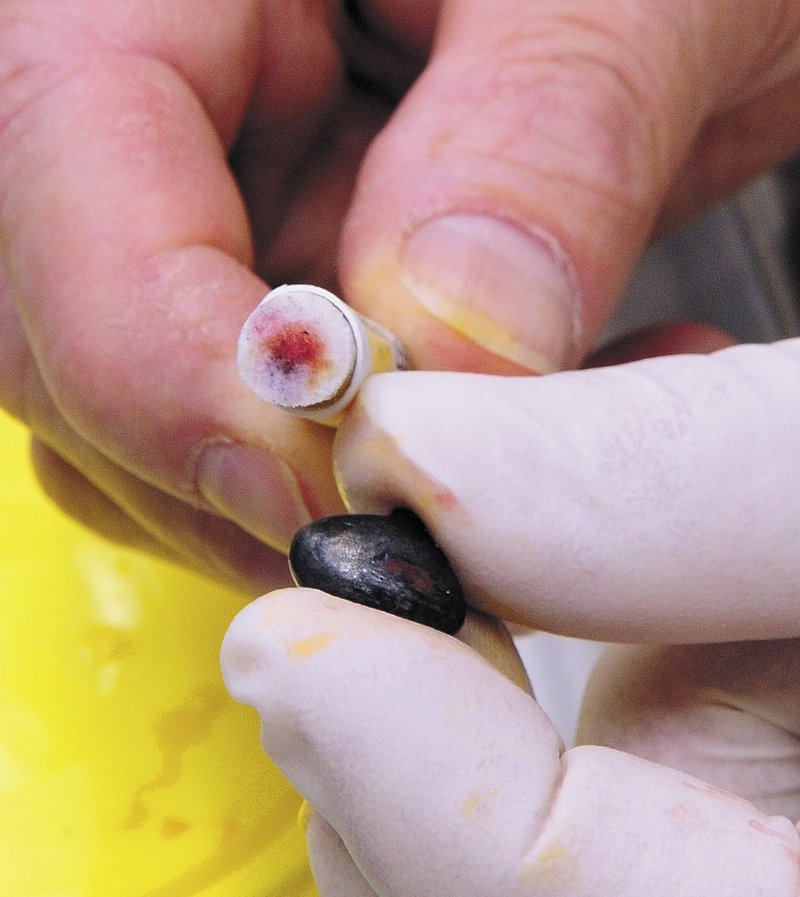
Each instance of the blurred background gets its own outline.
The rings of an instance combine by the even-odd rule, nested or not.
[[[0,411],[0,737],[0,896],[5,897],[309,897],[314,894],[297,817],[301,800],[261,752],[256,712],[232,702],[223,686],[218,665],[219,646],[228,624],[247,599],[190,573],[106,542],[65,516],[40,491],[28,461],[28,432]]]

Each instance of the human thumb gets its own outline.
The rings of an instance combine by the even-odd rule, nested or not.
[[[531,3],[524,0],[443,0],[430,62],[367,154],[343,237],[340,262],[344,294],[356,307],[393,329],[408,345],[414,366],[500,373],[547,372],[575,364],[607,322],[634,269],[673,184],[685,186],[684,169],[709,142],[707,124],[757,92],[769,93],[792,58],[800,25],[782,0],[758,2],[759,28],[753,28],[753,16],[729,0],[601,0],[565,0]],[[702,157],[710,167],[733,170],[733,147],[720,140]]]

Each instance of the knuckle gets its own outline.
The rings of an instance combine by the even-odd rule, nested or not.
[[[532,16],[514,31],[494,32],[443,61],[442,106],[448,110],[438,144],[483,158],[490,166],[504,166],[520,186],[532,180],[538,189],[543,180],[552,182],[554,191],[595,193],[606,214],[626,220],[646,208],[655,191],[664,192],[672,181],[676,142],[691,142],[691,119],[685,133],[676,131],[676,103],[683,101],[694,62],[683,41],[685,26],[665,12],[658,21],[623,20],[606,27],[594,12],[579,17],[562,12],[549,16]],[[685,101],[690,116],[703,102]],[[681,125],[686,128],[687,118],[681,115]]]
[[[42,94],[47,92],[60,76],[63,38],[58,38],[52,20],[58,17],[48,3],[8,0],[0,10],[0,141],[0,148],[10,137],[18,140],[26,117],[24,113]]]

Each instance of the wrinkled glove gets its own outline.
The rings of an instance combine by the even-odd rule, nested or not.
[[[708,897],[796,897],[800,892],[800,838],[788,816],[798,816],[798,618],[794,569],[800,550],[796,486],[800,440],[796,396],[800,394],[800,344],[787,342],[774,347],[743,346],[707,356],[663,358],[612,368],[526,379],[435,373],[381,375],[370,379],[338,442],[338,474],[354,510],[378,512],[405,505],[418,512],[450,558],[473,606],[489,614],[572,635],[643,644],[614,647],[590,687],[580,735],[587,744],[567,751],[533,698],[488,661],[511,652],[496,639],[489,650],[307,589],[278,592],[246,608],[231,626],[223,648],[223,670],[231,694],[259,709],[267,751],[313,805],[307,832],[316,876],[324,897],[523,897]],[[478,616],[472,630],[490,627]]]

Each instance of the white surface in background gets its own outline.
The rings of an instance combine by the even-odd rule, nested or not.
[[[584,690],[594,664],[605,646],[600,643],[562,637],[539,632],[515,636],[517,647],[530,677],[537,700],[550,718],[568,747],[574,745],[577,722]]]

